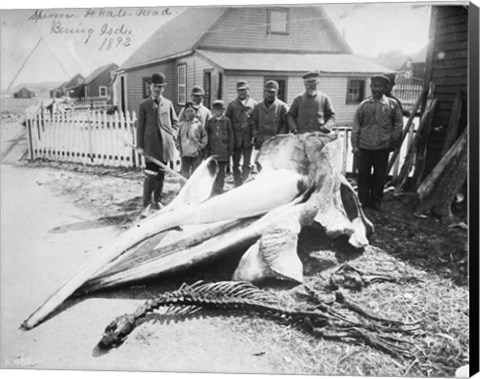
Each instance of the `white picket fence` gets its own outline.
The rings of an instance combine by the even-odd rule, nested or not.
[[[420,96],[423,90],[423,86],[419,84],[396,84],[393,89],[393,95],[399,99],[403,103],[411,105],[415,104],[417,100]]]
[[[104,97],[85,97],[87,98],[77,99],[74,100],[74,104],[75,108],[84,108],[96,110],[106,109],[109,105],[108,103],[108,99]]]
[[[142,165],[142,160],[131,148],[122,141],[122,139],[136,145],[136,116],[134,111],[131,115],[128,111],[125,115],[117,113],[108,116],[105,111],[99,112],[88,112],[57,113],[51,114],[47,112],[31,115],[27,120],[29,154],[31,159],[42,158],[57,161],[81,163],[91,165],[99,165],[117,167],[137,167]]]
[[[28,141],[30,160],[40,158],[49,160],[116,167],[144,167],[144,159],[135,152],[131,147],[124,143],[124,140],[136,146],[136,113],[132,113],[107,115],[105,111],[90,111],[88,112],[56,113],[40,113],[30,115],[27,119]],[[356,169],[350,140],[351,126],[337,126],[334,131],[339,135],[340,145],[341,167],[343,175],[354,173]],[[404,142],[397,160],[389,174],[396,178],[403,164],[405,157],[418,125],[418,118],[414,118],[414,125]],[[178,162],[175,162],[174,169],[179,170]]]

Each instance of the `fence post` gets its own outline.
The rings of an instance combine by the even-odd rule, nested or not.
[[[34,160],[33,142],[32,139],[31,123],[31,119],[29,116],[27,119],[27,126],[28,144],[30,159],[30,160]]]
[[[89,112],[88,111],[87,116],[88,144],[88,150],[87,155],[92,163],[94,162],[93,147],[92,132],[91,117],[91,113]]]

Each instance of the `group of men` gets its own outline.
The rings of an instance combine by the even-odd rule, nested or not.
[[[232,167],[235,186],[239,186],[247,180],[250,174],[253,148],[259,149],[267,139],[278,134],[316,132],[331,133],[335,124],[335,111],[330,97],[319,91],[319,72],[309,72],[302,77],[305,89],[303,93],[295,97],[290,107],[278,97],[279,83],[271,79],[264,84],[264,99],[258,103],[250,97],[250,88],[248,82],[244,80],[238,81],[236,85],[237,97],[227,104],[225,115],[231,122],[233,131]],[[357,159],[358,175],[358,192],[361,204],[380,210],[387,173],[388,156],[391,151],[399,147],[403,125],[402,111],[400,102],[391,96],[392,80],[386,75],[382,74],[371,77],[371,96],[361,102],[355,114],[351,140],[353,151]],[[152,75],[150,87],[151,97],[141,104],[138,116],[137,143],[140,152],[144,152],[165,164],[174,159],[175,142],[178,122],[183,120],[184,114],[183,109],[177,118],[172,102],[162,96],[166,82],[165,76],[161,73]],[[146,159],[143,205],[151,204],[157,210],[162,192],[165,172],[163,168]],[[203,105],[204,90],[197,86],[192,89],[191,98],[196,110],[196,118],[204,125],[212,116],[210,110]]]

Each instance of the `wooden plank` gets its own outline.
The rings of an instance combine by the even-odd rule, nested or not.
[[[439,50],[435,47],[435,53],[433,57],[434,60],[448,60],[455,59],[464,58],[468,59],[468,51],[466,48],[458,49],[452,49],[448,51],[448,54],[442,58],[439,58],[438,54],[441,52],[447,52],[444,50]]]
[[[418,98],[414,106],[405,126],[402,131],[400,146],[402,145],[406,136],[410,131],[411,127],[412,127],[415,116],[421,105],[424,101],[427,95],[427,91],[425,88],[422,92]],[[395,149],[390,158],[387,168],[387,172],[391,172],[390,171],[397,160],[401,149],[401,146],[399,148]]]
[[[455,58],[453,59],[446,59],[448,60],[442,59],[443,60],[438,59],[433,61],[433,66],[432,64],[433,69],[460,69],[467,68],[468,70],[468,59],[464,58]]]
[[[450,68],[437,68],[433,70],[433,79],[434,81],[439,79],[448,78],[456,78],[463,77],[467,78],[468,76],[468,69],[467,67],[464,67],[460,68],[454,68],[456,69]]]
[[[437,42],[435,46],[435,51],[438,55],[439,52],[445,52],[447,53],[451,51],[455,51],[468,49],[468,40],[461,40],[463,41],[442,42]]]
[[[437,35],[437,45],[451,42],[455,42],[468,41],[468,32],[466,31],[462,32],[458,32],[456,31],[449,34],[447,34]]]
[[[442,25],[442,28],[438,29],[437,32],[437,36],[441,36],[446,35],[453,33],[460,33],[467,32],[468,34],[468,23],[466,22],[460,22],[462,23],[452,24],[446,24]]]
[[[436,99],[428,99],[425,110],[422,115],[419,126],[415,134],[411,144],[408,150],[403,164],[399,174],[395,183],[395,191],[398,192],[404,189],[406,185],[407,181],[413,165],[416,160],[417,156],[417,152],[421,146],[419,143],[422,137],[425,136],[425,130],[428,124],[430,123],[432,114],[436,104]]]
[[[28,149],[30,160],[34,160],[35,154],[34,155],[33,144],[32,129],[31,125],[32,121],[30,117],[26,119],[27,132],[28,144]]]
[[[464,76],[460,76],[462,77],[449,77],[435,78],[434,76],[433,80],[436,86],[444,86],[452,85],[459,86],[464,86],[468,85],[468,78]]]
[[[435,110],[437,103],[437,99],[432,99],[430,107],[426,111],[424,124],[421,131],[419,129],[419,137],[418,141],[416,157],[415,162],[415,169],[414,174],[412,180],[412,184],[411,188],[416,189],[420,183],[423,178],[424,173],[425,169],[425,165],[427,150],[427,146],[429,138],[432,125],[433,114]]]
[[[457,137],[462,108],[462,93],[458,91],[452,106],[450,119],[448,125],[444,143],[441,154],[441,156],[444,156],[453,144]]]

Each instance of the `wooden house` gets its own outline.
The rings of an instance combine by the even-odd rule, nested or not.
[[[399,84],[419,84],[423,85],[424,82],[427,46],[425,46],[413,57],[408,57],[402,65],[396,70],[397,74],[396,83]]]
[[[14,98],[31,98],[35,97],[35,92],[30,90],[25,87],[23,87],[14,93]]]
[[[428,88],[431,82],[434,87],[434,94],[438,101],[432,120],[432,125],[428,139],[425,173],[429,173],[440,159],[443,146],[454,107],[455,97],[459,94],[461,102],[461,110],[459,115],[458,136],[467,125],[468,119],[468,75],[469,67],[468,63],[469,53],[469,8],[465,5],[434,5],[431,11],[431,19],[429,36],[430,40],[427,55],[425,77],[425,84]]]
[[[84,98],[104,98],[110,101],[112,97],[112,82],[113,74],[119,66],[115,63],[111,63],[106,65],[99,67],[84,79],[83,84],[84,90],[83,88]]]
[[[198,84],[207,91],[204,102],[207,107],[217,98],[227,102],[236,98],[236,82],[242,78],[250,83],[250,95],[254,100],[263,99],[263,85],[267,80],[274,79],[280,83],[279,97],[290,105],[296,95],[304,91],[302,75],[311,70],[321,71],[321,90],[330,96],[337,113],[337,124],[350,125],[357,106],[369,92],[368,78],[373,74],[390,70],[352,54],[351,49],[321,6],[310,6],[240,7],[191,7],[161,27],[123,63],[117,72],[114,88],[116,102],[121,110],[137,111],[141,102],[148,97],[148,81],[154,72],[164,72],[168,81],[163,95],[172,100],[178,112],[190,95],[191,89]]]
[[[80,99],[84,97],[85,97],[83,84],[84,82],[84,78],[81,74],[77,74],[65,84],[65,96],[76,99]]]
[[[67,85],[68,81],[66,81],[56,88],[50,91],[50,97],[53,98],[59,98],[65,96],[66,96],[65,87]]]

